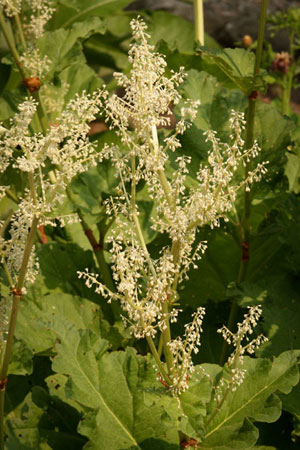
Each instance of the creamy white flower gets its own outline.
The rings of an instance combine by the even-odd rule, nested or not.
[[[20,13],[22,4],[22,0],[0,0],[0,6],[2,6],[6,15],[9,17],[14,17],[15,15]]]

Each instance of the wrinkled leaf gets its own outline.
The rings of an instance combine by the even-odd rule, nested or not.
[[[223,50],[213,49],[205,47],[200,47],[199,51],[201,52],[203,70],[214,76],[223,86],[232,89],[238,89],[248,96],[253,90],[264,89],[264,82],[262,76],[259,74],[254,76],[255,55],[251,52],[243,49],[238,48],[232,49],[228,48]]]
[[[282,354],[272,362],[266,359],[252,359],[245,356],[242,368],[247,370],[245,378],[241,386],[239,386],[235,392],[230,392],[226,400],[219,411],[206,427],[206,437],[204,443],[202,444],[203,448],[216,448],[224,450],[243,448],[249,448],[254,445],[258,437],[258,432],[248,419],[257,421],[272,422],[276,421],[279,417],[281,413],[281,404],[273,394],[277,391],[288,394],[291,390],[299,381],[299,375],[297,367],[297,358],[300,354],[300,351],[289,351]],[[210,406],[210,415],[214,410],[215,406],[213,401]],[[210,366],[205,365],[205,370],[210,371]]]

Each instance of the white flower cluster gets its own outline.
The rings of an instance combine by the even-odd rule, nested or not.
[[[51,18],[56,9],[52,7],[54,1],[48,0],[26,0],[22,2],[22,0],[0,0],[0,7],[2,7],[7,17],[13,17],[21,13],[22,7],[23,5],[27,10],[28,6],[30,10],[29,21],[25,25],[25,29],[27,33],[29,38],[36,40],[43,35],[45,27],[47,23]]]
[[[88,273],[88,270],[78,273],[80,278],[85,278],[87,287],[95,286],[95,292],[100,294],[110,301],[113,300],[119,300],[126,315],[124,318],[125,326],[129,324],[131,333],[138,339],[148,336],[155,337],[158,330],[162,331],[165,327],[165,318],[162,308],[162,304],[170,298],[172,294],[171,289],[172,281],[176,275],[172,258],[167,248],[159,259],[153,262],[154,274],[149,269],[149,262],[147,256],[134,238],[131,240],[126,240],[126,246],[116,235],[111,239],[112,245],[112,250],[111,248],[113,276],[116,283],[117,293],[111,291],[103,284],[97,280],[97,275]],[[176,314],[170,314],[173,323],[176,319]]]
[[[15,15],[20,13],[22,4],[22,0],[0,0],[0,6],[3,7],[6,16],[10,17],[14,17]]]
[[[190,376],[194,371],[194,367],[192,359],[192,355],[193,353],[197,354],[199,350],[203,319],[205,314],[205,308],[199,307],[195,313],[193,313],[193,320],[190,324],[185,324],[185,339],[178,337],[170,342],[168,344],[171,350],[173,357],[173,363],[171,371],[171,382],[170,389],[173,395],[176,396],[188,389],[188,381]]]
[[[52,6],[53,2],[50,0],[30,0],[29,4],[31,11],[29,22],[25,25],[25,29],[29,38],[35,40],[36,40],[44,34],[45,27],[48,22],[51,18],[55,10]]]
[[[51,64],[51,60],[47,56],[41,57],[40,53],[38,49],[31,46],[20,58],[20,60],[28,77],[37,77],[41,79],[47,73],[49,69]]]
[[[52,83],[47,83],[42,85],[40,90],[40,94],[42,98],[44,106],[47,111],[48,115],[53,122],[60,115],[64,107],[65,103],[65,98],[69,90],[70,86],[67,82],[63,80],[60,86],[55,85]]]
[[[226,365],[229,369],[230,373],[230,380],[223,378],[219,386],[221,388],[225,385],[229,385],[233,391],[243,382],[246,372],[246,370],[237,366],[243,364],[243,355],[247,353],[252,355],[259,346],[268,340],[265,336],[261,334],[254,339],[250,340],[249,336],[253,334],[253,331],[262,313],[261,305],[250,307],[248,307],[248,313],[244,315],[244,319],[242,323],[237,323],[238,329],[236,333],[231,332],[225,325],[217,331],[219,332],[227,343],[234,346],[234,350],[230,356]],[[246,344],[242,344],[245,339]]]
[[[138,19],[131,22],[134,42],[131,46],[129,53],[129,60],[132,64],[132,69],[128,77],[122,73],[114,73],[119,86],[125,89],[124,97],[110,96],[106,103],[106,112],[112,128],[116,128],[123,142],[130,150],[129,157],[134,154],[141,158],[141,164],[151,168],[158,165],[163,168],[165,159],[161,153],[153,154],[151,139],[153,127],[169,126],[171,124],[172,106],[176,105],[181,98],[177,88],[184,80],[185,75],[182,67],[177,73],[173,72],[169,79],[165,74],[166,62],[163,56],[154,52],[154,47],[147,43],[148,36],[145,32],[146,26],[142,20]],[[190,102],[186,109],[183,109],[183,117],[177,126],[177,133],[183,133],[187,125],[185,119],[194,115],[198,102]],[[178,144],[169,140],[165,142],[175,149]],[[130,133],[128,128],[134,125],[134,133]]]
[[[93,98],[83,92],[81,96],[76,96],[67,106],[55,123],[51,126],[46,135],[31,132],[30,128],[37,106],[36,102],[32,99],[28,99],[19,106],[19,113],[11,119],[10,128],[1,127],[0,155],[0,171],[4,172],[9,165],[29,175],[30,179],[30,188],[25,193],[12,217],[9,230],[10,234],[10,239],[1,242],[1,260],[5,263],[14,283],[16,282],[20,269],[27,239],[33,218],[38,219],[40,225],[56,225],[55,219],[59,220],[62,225],[79,220],[74,214],[57,217],[54,209],[62,202],[66,195],[65,188],[74,176],[86,170],[89,166],[94,166],[101,157],[88,139],[89,123],[94,120],[102,104],[100,99],[101,92],[94,93]],[[34,247],[28,262],[28,268],[25,280],[27,284],[34,282],[38,269],[38,264],[34,256]]]
[[[100,91],[94,94],[93,98],[83,92],[81,96],[77,95],[66,107],[60,116],[56,119],[56,123],[52,125],[45,136],[40,133],[31,134],[29,126],[36,111],[37,105],[34,99],[28,99],[19,106],[19,113],[11,121],[9,130],[2,127],[2,139],[0,143],[1,154],[0,167],[2,173],[12,160],[14,167],[22,171],[33,173],[38,170],[38,176],[43,177],[41,170],[47,166],[47,161],[55,166],[59,185],[64,188],[66,181],[70,181],[75,175],[84,171],[91,165],[95,165],[100,158],[95,149],[88,139],[89,123],[94,120],[102,104],[100,99],[101,95]],[[41,179],[39,184],[43,186],[44,182]],[[57,190],[57,186],[52,187]]]
[[[23,200],[19,205],[19,208],[13,215],[10,222],[10,239],[4,240],[1,243],[0,249],[1,259],[1,263],[5,262],[11,278],[15,285],[19,275],[24,253],[26,243],[30,227],[34,213],[34,207],[27,200]],[[25,280],[25,286],[33,283],[39,270],[39,264],[35,255],[35,249],[34,246],[29,258]]]
[[[236,181],[237,168],[258,154],[259,149],[256,142],[252,149],[245,149],[242,134],[245,123],[243,114],[232,111],[230,120],[231,132],[231,144],[222,143],[213,130],[205,133],[212,147],[208,157],[208,165],[200,167],[193,187],[187,187],[186,178],[189,172],[190,159],[182,155],[175,158],[177,167],[169,179],[166,175],[170,153],[182,146],[177,136],[185,132],[195,118],[199,102],[185,102],[180,111],[181,116],[170,134],[159,139],[158,128],[170,126],[174,106],[183,100],[177,88],[185,78],[183,67],[168,78],[166,74],[166,62],[163,56],[154,52],[154,48],[149,44],[146,25],[141,19],[132,20],[133,41],[129,53],[129,59],[132,65],[129,75],[118,73],[114,75],[123,91],[123,96],[113,95],[105,99],[105,109],[110,127],[117,131],[126,150],[117,146],[104,148],[102,155],[113,163],[120,180],[117,190],[118,196],[107,201],[107,214],[114,219],[114,230],[109,241],[113,276],[116,286],[116,292],[111,291],[87,270],[79,274],[90,288],[94,284],[95,290],[110,301],[114,299],[120,301],[126,316],[124,320],[136,338],[154,338],[159,330],[163,333],[168,329],[168,324],[178,318],[175,306],[178,285],[186,275],[191,265],[196,268],[197,262],[206,248],[206,242],[196,243],[197,227],[206,225],[219,226],[221,217],[227,219],[228,213],[232,210],[238,189],[258,179],[265,171],[264,165],[259,165],[242,181]],[[170,352],[174,362],[169,374],[172,384],[169,388],[177,395],[187,388],[188,375],[193,371],[192,354],[200,343],[200,334],[204,311],[201,307],[195,314],[192,324],[186,326],[185,340],[178,338],[164,346],[165,353]],[[171,245],[162,249],[158,258],[153,259],[147,249],[140,222],[141,216],[136,193],[139,181],[146,186],[147,192],[154,205],[155,211],[151,218],[153,229],[170,237]]]

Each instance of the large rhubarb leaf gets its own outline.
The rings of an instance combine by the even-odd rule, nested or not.
[[[298,382],[299,378],[297,363],[297,358],[300,354],[300,351],[289,351],[282,354],[272,362],[266,359],[256,359],[245,357],[243,367],[247,371],[243,384],[237,388],[235,392],[230,392],[226,400],[216,415],[212,416],[215,409],[214,401],[209,405],[210,413],[208,416],[205,441],[201,444],[201,448],[211,449],[226,450],[250,448],[254,445],[258,437],[258,431],[251,421],[273,422],[277,420],[281,413],[281,403],[275,392],[280,392],[287,395]],[[205,369],[214,377],[219,376],[220,372],[215,366],[209,365],[205,365]],[[210,421],[211,414],[212,420]]]

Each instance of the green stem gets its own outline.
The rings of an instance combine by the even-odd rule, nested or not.
[[[2,227],[0,229],[0,237],[3,238],[4,238],[6,230],[11,220],[11,218],[13,214],[13,210],[11,209],[10,208],[4,220]]]
[[[131,169],[132,173],[131,192],[131,208],[133,220],[135,224],[138,237],[141,245],[149,262],[150,269],[154,276],[156,276],[156,273],[146,246],[142,231],[140,225],[136,209],[136,177],[135,179],[136,167],[135,158],[134,155],[131,159]],[[171,340],[171,335],[170,331],[169,318],[168,303],[164,302],[162,305],[162,311],[165,316],[166,329],[162,331],[163,340],[164,348],[164,352],[168,369],[168,373],[170,373],[173,361],[173,358],[168,344]],[[161,370],[161,362],[153,340],[151,338],[151,343],[147,336],[147,341],[149,345],[151,351],[157,363],[160,362],[160,366],[161,373],[164,377],[168,384],[170,384],[170,379],[165,377],[166,373]]]
[[[284,76],[284,86],[282,94],[282,114],[285,115],[289,115],[291,111],[290,106],[291,94],[294,75],[295,70],[294,53],[294,43],[295,33],[296,32],[292,31],[289,36],[290,46],[289,52],[291,65],[290,66],[288,72]]]
[[[17,28],[19,35],[22,47],[23,47],[24,51],[27,51],[27,46],[23,30],[22,24],[18,13],[14,17]]]
[[[219,412],[221,408],[228,396],[231,388],[231,384],[229,384],[225,391],[225,392],[222,399],[218,404],[216,408],[212,414],[208,417],[204,424],[205,428],[209,427],[208,426]],[[232,369],[235,369],[237,366],[238,360],[240,356],[241,348],[241,340],[238,340],[237,344],[237,348],[232,365]],[[220,379],[219,382],[221,381]]]
[[[169,385],[171,385],[171,381],[168,375],[165,370],[161,361],[159,355],[157,351],[154,343],[151,337],[150,336],[146,336],[147,342],[151,351],[152,354],[160,371],[161,374],[165,380]]]
[[[6,378],[13,340],[19,307],[19,305],[22,295],[22,290],[27,270],[28,263],[33,245],[38,223],[38,219],[34,216],[32,220],[30,231],[26,243],[19,275],[16,287],[13,296],[13,301],[12,308],[9,325],[6,347],[2,366],[1,370],[0,381]]]
[[[38,103],[37,112],[39,119],[42,131],[44,135],[46,135],[49,128],[49,121],[47,115],[45,111],[44,105],[40,94],[40,92],[39,90],[34,93],[33,92],[33,96],[37,101]]]
[[[161,333],[160,334],[158,346],[158,351],[157,349],[159,357],[161,358],[163,347],[163,337]]]
[[[250,226],[251,208],[251,193],[245,189],[244,194],[244,207],[243,216],[241,222],[240,237],[242,249],[242,255],[240,263],[239,272],[237,279],[238,284],[245,280],[249,259]],[[261,6],[259,28],[254,70],[254,76],[259,73],[261,64],[265,25],[267,12],[268,0],[261,0]],[[253,145],[254,141],[255,110],[256,110],[256,93],[253,92],[249,97],[248,102],[248,109],[246,131],[246,138],[245,147],[248,151]],[[232,300],[228,323],[228,327],[232,332],[233,325],[235,324],[238,313],[238,307],[236,300]],[[228,352],[228,345],[226,341],[224,341],[220,358],[220,365],[223,366],[226,361]],[[245,172],[245,177],[246,179],[251,168],[251,163],[250,161],[246,163]]]
[[[172,197],[172,192],[169,183],[165,174],[163,170],[162,169],[158,169],[158,173],[160,182],[169,206],[172,209],[174,209],[175,203],[173,198]],[[152,135],[153,153],[153,157],[157,159],[159,159],[160,148],[158,138],[157,128],[156,125],[152,125],[151,131]]]
[[[164,317],[166,327],[162,332],[162,337],[164,352],[165,357],[168,369],[168,373],[170,373],[172,369],[173,363],[173,356],[169,346],[169,344],[171,341],[171,334],[169,318],[169,312],[170,298],[169,301],[165,301],[162,305],[162,310]],[[172,191],[164,171],[163,169],[158,169],[158,176],[168,204],[171,210],[174,210],[176,206],[176,198],[172,195]],[[160,148],[158,138],[157,127],[154,125],[152,125],[151,134],[152,132],[153,157],[159,160],[159,156]],[[176,266],[179,257],[180,249],[180,241],[173,241],[172,246],[171,252],[173,257],[173,261]]]
[[[6,22],[5,17],[4,18],[2,7],[0,10],[0,25],[6,41],[8,46],[17,65],[20,71],[23,78],[26,78],[26,74],[22,64],[17,50],[15,44],[12,34],[11,34]]]
[[[37,229],[38,219],[34,216],[32,220],[30,231],[26,243],[18,279],[13,295],[13,300],[9,324],[7,339],[3,361],[1,369],[0,380],[1,387],[0,391],[1,397],[1,401],[3,401],[3,411],[4,409],[4,401],[6,384],[8,369],[11,353],[15,330],[16,326],[19,307],[22,296],[22,291],[27,270],[27,268]],[[0,442],[4,443],[4,419],[2,411],[0,422]],[[1,450],[4,449],[4,444]]]
[[[0,390],[0,450],[4,450],[5,448],[5,443],[4,436],[5,438],[4,425],[4,413],[5,395],[5,388],[1,389]]]
[[[195,33],[195,41],[200,43],[201,46],[204,46],[204,23],[203,4],[203,0],[194,0],[194,13]]]
[[[146,245],[142,231],[137,213],[136,206],[136,165],[135,159],[134,155],[131,159],[132,182],[131,183],[131,205],[132,217],[135,225],[138,238],[149,264],[150,269],[153,275],[156,277],[156,272],[154,267]]]
[[[164,330],[162,332],[163,345],[165,358],[167,365],[169,375],[170,374],[172,370],[173,362],[173,356],[170,349],[169,345],[168,345],[171,341],[171,335],[169,319],[169,306],[168,302],[163,302],[162,305],[162,312],[164,316],[164,321],[166,326]]]

